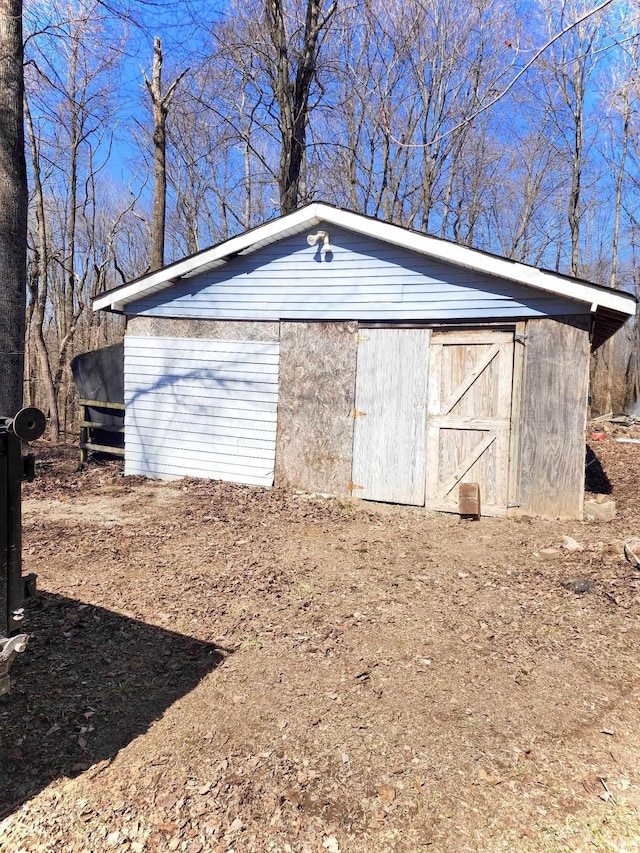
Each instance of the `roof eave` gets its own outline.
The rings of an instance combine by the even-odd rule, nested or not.
[[[336,224],[423,254],[440,261],[469,269],[479,273],[508,280],[571,299],[589,306],[603,306],[622,313],[626,318],[636,313],[636,298],[621,291],[602,288],[597,285],[544,270],[417,232],[407,230],[395,225],[363,217],[348,211],[328,207]]]
[[[306,207],[225,241],[209,249],[148,274],[134,281],[107,292],[95,298],[92,303],[93,311],[102,310],[122,311],[128,303],[159,291],[181,279],[192,277],[204,271],[227,263],[229,259],[237,255],[250,253],[294,234],[299,233],[318,223],[320,219],[315,212],[320,205],[316,203]]]
[[[266,246],[315,226],[322,221],[422,254],[444,263],[449,263],[486,275],[518,283],[581,303],[594,314],[599,307],[621,315],[620,326],[636,312],[636,299],[631,295],[537,268],[407,229],[322,203],[317,202],[230,239],[220,244],[97,297],[93,301],[93,310],[124,311],[129,303],[163,289],[181,279],[188,278],[227,263],[232,257],[257,251]]]
[[[624,326],[629,318],[629,315],[624,316],[609,309],[598,306],[594,312],[594,320],[591,347],[592,351],[595,351]]]

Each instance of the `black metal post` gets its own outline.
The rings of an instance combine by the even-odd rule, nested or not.
[[[24,614],[24,594],[35,592],[35,575],[25,580],[22,576],[21,546],[22,542],[21,484],[24,479],[31,479],[34,472],[33,457],[22,457],[22,440],[34,440],[42,435],[45,425],[44,415],[38,409],[24,409],[13,418],[0,418],[0,696],[8,692],[10,687],[9,672],[15,654],[25,650],[28,639],[26,634],[21,633]]]
[[[0,637],[8,636],[9,594],[9,550],[8,537],[9,525],[8,508],[9,504],[8,497],[8,432],[0,430]]]
[[[7,508],[8,530],[7,566],[8,572],[8,636],[12,636],[21,630],[22,626],[24,597],[22,574],[22,523],[21,500],[21,486],[23,478],[23,464],[20,439],[10,432],[7,436],[8,451],[7,456]]]

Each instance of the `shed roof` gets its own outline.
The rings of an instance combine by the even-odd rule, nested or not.
[[[338,226],[426,256],[438,261],[514,282],[572,300],[586,307],[595,317],[594,346],[598,346],[636,313],[636,298],[628,293],[525,264],[408,229],[321,202],[315,202],[241,234],[102,294],[93,300],[93,310],[124,311],[131,302],[165,289],[179,281],[223,265],[234,257],[253,253],[268,245],[303,232],[322,223]]]

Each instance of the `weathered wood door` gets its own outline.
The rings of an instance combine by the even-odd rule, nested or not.
[[[433,332],[430,355],[427,439],[426,506],[432,509],[456,512],[458,507],[458,485],[462,482],[480,483],[482,515],[507,515],[508,500],[514,344],[513,332],[487,331]]]
[[[362,329],[359,338],[357,356],[352,484],[354,496],[374,500],[424,506],[425,490],[427,381],[428,370],[430,329]]]

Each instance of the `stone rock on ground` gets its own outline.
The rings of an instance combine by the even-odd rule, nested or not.
[[[626,559],[634,566],[634,568],[640,569],[640,538],[633,537],[627,540],[624,544],[624,551]]]
[[[605,495],[598,495],[594,498],[586,499],[584,503],[584,513],[583,517],[585,521],[596,522],[608,522],[614,519],[616,512],[616,503]]]
[[[561,543],[561,547],[566,550],[571,552],[580,551],[584,550],[584,545],[578,542],[573,538],[569,536],[564,536]]]
[[[570,578],[562,582],[563,587],[577,594],[584,594],[591,591],[594,587],[596,582],[585,578],[575,577],[577,578]]]

